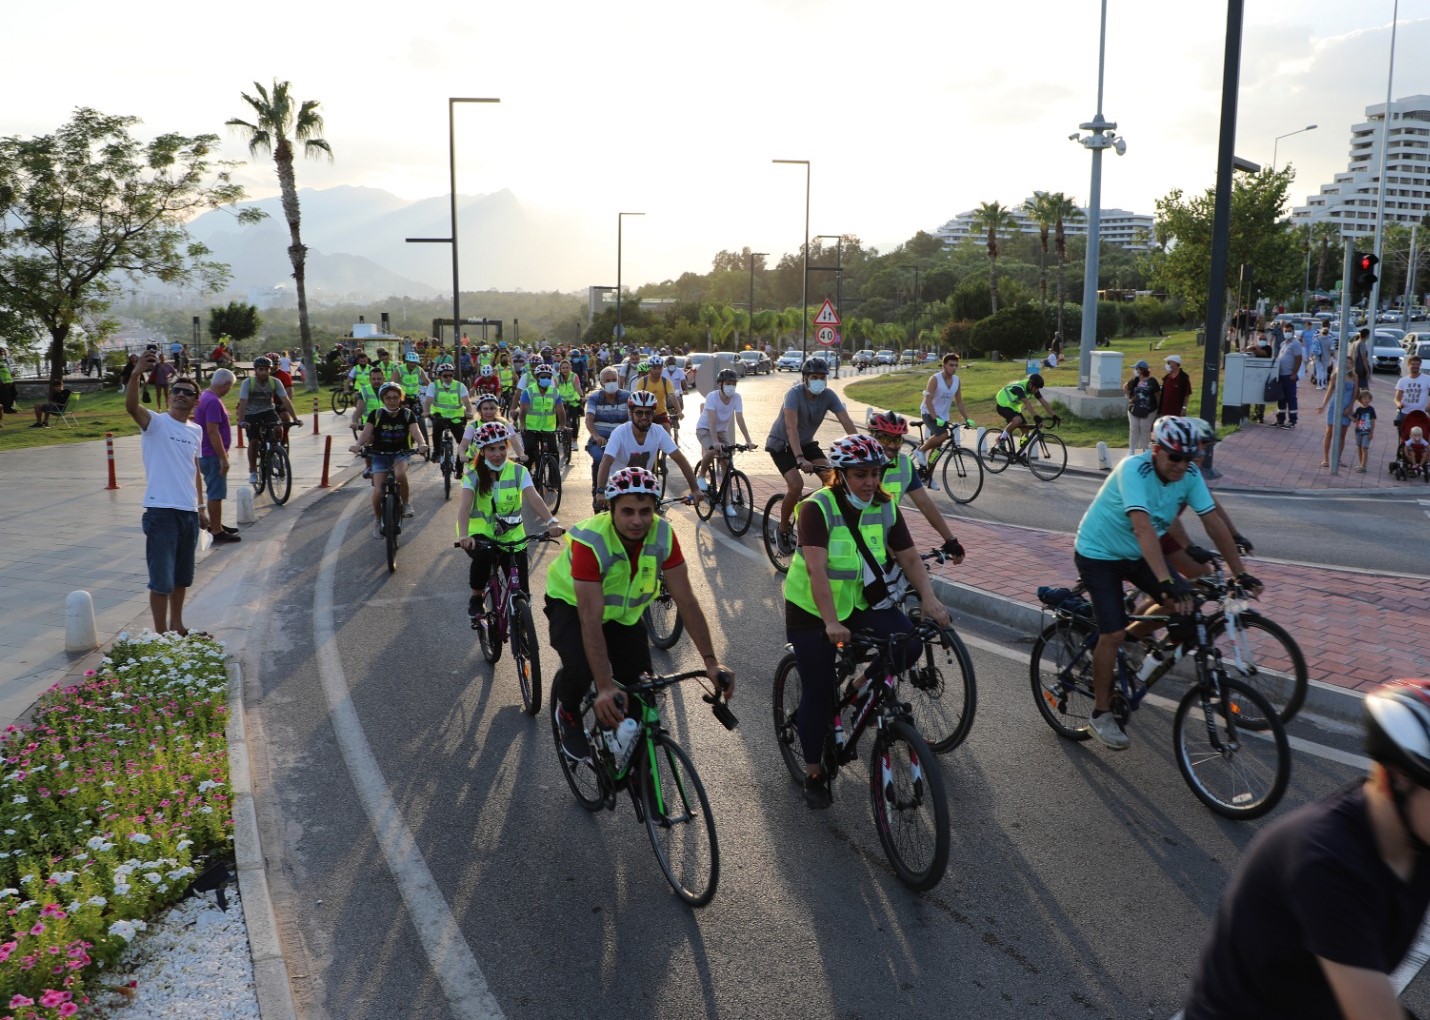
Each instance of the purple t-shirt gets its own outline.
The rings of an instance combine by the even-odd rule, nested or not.
[[[201,455],[206,457],[217,456],[217,451],[212,447],[207,426],[211,423],[217,423],[224,450],[229,449],[231,442],[231,432],[228,412],[221,399],[211,389],[205,389],[201,394],[192,420],[200,427],[203,432]]]

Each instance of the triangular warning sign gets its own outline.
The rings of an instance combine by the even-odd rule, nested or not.
[[[829,299],[825,299],[821,308],[813,320],[814,324],[818,326],[824,325],[835,326],[839,325],[841,320],[836,312],[832,303]]]

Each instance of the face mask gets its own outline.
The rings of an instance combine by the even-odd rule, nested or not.
[[[818,395],[825,391],[827,381],[819,379],[813,379],[807,384],[809,392],[813,395]]]
[[[608,394],[614,394],[618,392],[619,388],[619,383],[615,381],[609,381],[604,383],[603,384],[603,389]]]
[[[867,509],[871,504],[873,500],[862,500],[855,496],[852,491],[846,490],[845,497],[854,508],[861,511]]]
[[[542,389],[549,388],[552,384],[552,380],[549,378],[543,377],[538,380],[538,384]]]
[[[733,384],[726,384],[722,386],[722,393],[727,397],[733,397],[736,392],[736,386]]]
[[[484,455],[483,460],[487,468],[495,472],[499,472],[504,466],[505,461],[498,463],[494,463]]]

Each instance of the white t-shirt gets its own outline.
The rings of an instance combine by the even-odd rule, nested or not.
[[[921,403],[920,412],[940,420],[949,421],[953,401],[961,386],[961,379],[956,373],[950,383],[945,383],[944,374],[941,370],[933,376],[934,393],[931,401],[926,391]]]
[[[197,462],[201,452],[202,430],[192,421],[180,422],[165,413],[151,413],[148,426],[141,433],[141,451],[146,477],[146,488],[143,502],[144,508],[166,508],[195,511],[200,504],[196,484]]]
[[[706,429],[716,434],[733,435],[732,429],[735,415],[743,413],[742,395],[737,391],[727,404],[721,394],[713,392],[706,398],[696,425],[697,430]]]
[[[1419,376],[1413,377],[1406,375],[1397,380],[1395,391],[1397,395],[1402,395],[1401,409],[1405,413],[1430,410],[1427,406],[1430,402],[1430,379],[1423,371]]]
[[[293,363],[291,357],[287,355],[282,355],[279,359],[279,366],[282,371],[291,373],[292,365]]]
[[[664,369],[664,374],[672,383],[676,388],[677,394],[683,394],[685,390],[686,372],[679,367],[669,366]]]
[[[617,427],[611,435],[603,453],[613,459],[612,472],[627,467],[640,467],[653,471],[655,455],[658,451],[668,456],[677,450],[677,446],[664,427],[656,424],[651,425],[643,443],[637,442],[631,422],[626,422]]]

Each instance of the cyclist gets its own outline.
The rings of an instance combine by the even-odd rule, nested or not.
[[[787,638],[793,647],[802,684],[796,724],[806,764],[805,800],[810,808],[828,808],[833,798],[820,763],[834,704],[834,683],[837,647],[850,641],[853,630],[871,630],[881,637],[912,633],[913,625],[897,606],[873,607],[865,584],[870,558],[884,571],[896,561],[920,597],[925,615],[942,628],[949,625],[948,611],[933,593],[931,583],[900,510],[879,485],[888,459],[879,443],[869,436],[856,434],[840,438],[830,446],[828,459],[833,469],[832,483],[808,496],[798,517],[799,541],[785,584],[785,617]],[[894,670],[909,668],[922,650],[922,642],[911,637],[900,649],[901,661],[887,665]],[[885,664],[875,661],[865,675],[865,682]]]
[[[527,452],[527,461],[530,466],[543,449],[554,458],[558,458],[556,434],[558,428],[564,428],[566,423],[565,405],[558,395],[552,366],[543,363],[536,366],[534,372],[534,384],[520,390],[520,419],[523,432],[523,443]]]
[[[1022,380],[1015,380],[1002,387],[997,393],[995,399],[996,410],[1006,423],[1002,436],[1011,439],[1010,433],[1015,430],[1020,432],[1026,430],[1027,424],[1023,413],[1025,403],[1028,397],[1035,398],[1049,416],[1054,418],[1055,423],[1059,423],[1050,406],[1040,393],[1046,383],[1040,374],[1035,373]]]
[[[249,484],[256,485],[258,481],[256,467],[261,428],[276,425],[281,421],[296,421],[298,417],[283,385],[270,375],[274,364],[267,356],[260,356],[253,361],[254,375],[243,380],[240,388],[236,416],[243,421],[248,437]]]
[[[495,364],[493,368],[498,383],[497,392],[504,400],[515,383],[516,378],[510,354],[502,340],[499,345]]]
[[[563,533],[559,523],[537,491],[526,468],[508,457],[510,430],[503,422],[484,423],[477,431],[473,442],[479,451],[472,470],[464,477],[457,512],[456,524],[460,545],[471,557],[468,615],[473,620],[481,622],[483,594],[494,568],[508,569],[513,556],[518,570],[520,591],[529,592],[527,557],[524,552],[514,554],[476,545],[475,538],[499,539],[506,545],[521,545],[526,538],[522,507],[528,508],[544,523],[545,534],[555,536]],[[519,522],[507,527],[498,518],[515,518]]]
[[[1077,526],[1074,561],[1088,592],[1100,636],[1093,653],[1095,705],[1091,720],[1091,733],[1112,750],[1125,750],[1131,742],[1109,709],[1118,647],[1126,639],[1128,623],[1123,595],[1123,582],[1130,582],[1154,599],[1168,613],[1183,614],[1191,612],[1190,586],[1170,569],[1159,542],[1185,505],[1202,517],[1203,527],[1243,586],[1258,587],[1256,579],[1245,573],[1230,528],[1214,513],[1215,505],[1200,471],[1191,463],[1200,450],[1195,431],[1186,418],[1167,416],[1154,421],[1151,432],[1151,450],[1123,459],[1105,481]]]
[[[668,378],[664,377],[664,359],[659,356],[652,356],[645,364],[642,376],[632,388],[636,391],[650,392],[657,397],[655,423],[673,432],[677,429],[672,423],[679,416],[682,406],[681,397],[678,389]]]
[[[614,429],[605,446],[597,474],[597,507],[605,506],[604,491],[611,474],[627,467],[640,467],[654,472],[658,457],[662,455],[676,463],[684,474],[690,495],[698,491],[697,481],[690,464],[664,428],[654,423],[656,396],[649,391],[633,391],[628,398],[630,421]],[[686,496],[687,502],[693,502],[693,495]]]
[[[558,397],[564,405],[565,419],[570,448],[574,450],[584,406],[584,389],[580,377],[574,373],[572,361],[563,358],[559,363],[555,383]]]
[[[415,350],[405,354],[403,363],[397,366],[394,379],[403,386],[406,404],[416,413],[424,444],[429,444],[426,419],[423,413],[422,396],[424,389],[431,384],[431,380],[421,365],[420,357]],[[428,460],[434,459],[429,451]]]
[[[1430,723],[1430,680],[1393,680],[1365,698],[1366,753],[1372,761],[1366,779],[1285,816],[1257,835],[1223,898],[1194,976],[1185,1009],[1186,1020],[1215,1020],[1248,1017],[1318,1018],[1353,1017],[1362,1020],[1398,1020],[1411,1014],[1399,1005],[1391,974],[1410,950],[1430,903]]]
[[[421,453],[427,451],[417,427],[417,415],[405,403],[405,397],[400,383],[390,382],[382,385],[378,395],[382,405],[370,412],[358,441],[351,449],[356,454],[370,447],[372,479],[372,503],[374,514],[373,538],[382,538],[382,494],[388,471],[395,472],[403,518],[415,516],[410,504],[407,464],[412,447],[416,446]]]
[[[927,432],[926,438],[914,455],[915,460],[923,469],[928,467],[928,454],[939,446],[948,434],[950,413],[955,403],[968,428],[975,424],[967,412],[961,391],[961,380],[957,375],[960,359],[957,353],[947,353],[942,360],[942,371],[929,377],[920,405],[920,415]],[[939,486],[933,481],[931,471],[928,487],[936,490]]]
[[[520,437],[510,422],[501,416],[498,398],[490,393],[483,393],[476,400],[476,418],[464,430],[459,450],[459,459],[470,471],[479,449],[473,445],[476,432],[482,425],[495,421],[506,424],[510,433],[509,445],[512,449],[512,456],[519,461],[526,461],[525,452]]]
[[[743,415],[743,401],[737,390],[738,372],[729,368],[719,371],[716,381],[719,388],[706,398],[696,424],[696,434],[702,450],[702,457],[696,468],[696,475],[702,492],[708,492],[708,483],[703,473],[722,447],[731,444],[734,434],[733,425],[738,425],[746,445],[754,446]],[[735,506],[726,504],[726,516],[735,517],[738,512]]]
[[[452,433],[455,443],[461,444],[464,423],[474,415],[468,388],[455,379],[455,366],[450,363],[443,363],[437,369],[438,379],[427,386],[423,399],[423,411],[431,417],[431,441],[434,452],[440,448],[443,433],[448,431]]]
[[[895,506],[899,506],[904,495],[908,496],[943,540],[942,551],[950,557],[955,566],[963,561],[965,550],[952,534],[946,519],[937,508],[914,467],[912,457],[903,451],[903,441],[909,430],[907,420],[891,410],[874,414],[868,423],[869,433],[880,445],[889,461],[885,469],[881,485],[890,497]]]
[[[1173,523],[1162,539],[1162,547],[1169,564],[1176,573],[1189,580],[1204,576],[1211,572],[1209,552],[1195,545],[1179,519]],[[1187,418],[1198,441],[1198,453],[1194,462],[1200,468],[1201,462],[1218,440],[1214,429],[1210,423],[1201,418]],[[1238,550],[1243,556],[1252,554],[1253,547],[1249,539],[1240,533],[1224,508],[1213,494],[1217,514],[1231,533]],[[1129,627],[1129,634],[1137,628]]]
[[[792,386],[785,396],[780,411],[770,430],[765,446],[788,488],[781,506],[779,540],[785,552],[792,552],[796,543],[790,523],[795,505],[799,501],[803,486],[800,474],[827,470],[830,466],[814,437],[826,415],[832,411],[847,434],[857,434],[858,430],[839,396],[827,389],[828,366],[823,358],[813,357],[805,360],[801,368],[801,382]]]
[[[646,629],[640,617],[658,589],[662,574],[711,681],[720,687],[719,672],[729,670],[717,659],[707,621],[695,595],[681,548],[670,523],[657,514],[660,481],[645,468],[631,467],[613,473],[603,492],[611,508],[573,526],[561,555],[554,560],[547,573],[545,610],[550,626],[550,642],[563,664],[553,686],[554,714],[561,738],[562,752],[574,761],[588,759],[591,753],[578,716],[581,700],[594,682],[596,692],[595,715],[601,726],[613,729],[621,723],[627,707],[617,685],[630,683],[652,668]],[[732,675],[725,695],[734,695]]]
[[[592,491],[593,499],[599,492],[595,484],[606,445],[616,428],[630,420],[628,400],[631,394],[620,386],[618,369],[612,365],[600,370],[600,382],[586,400],[585,414],[588,439],[586,449],[591,458]]]

